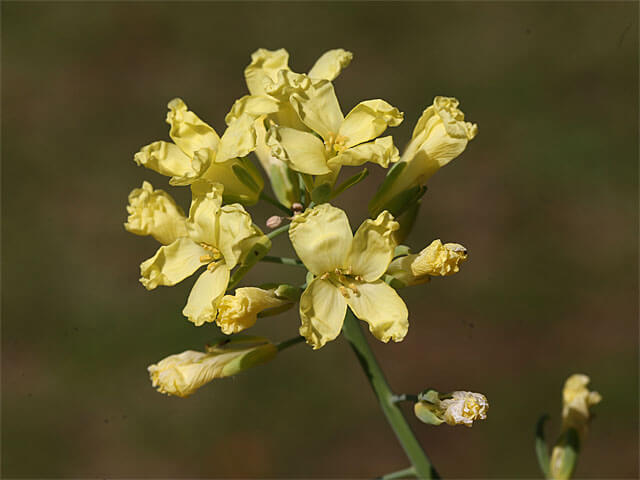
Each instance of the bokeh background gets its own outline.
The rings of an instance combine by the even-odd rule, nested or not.
[[[405,144],[418,116],[435,95],[457,96],[468,119],[478,123],[481,131],[465,153],[431,179],[417,227],[407,242],[417,250],[435,238],[463,243],[471,252],[461,274],[402,292],[410,309],[411,332],[402,344],[372,343],[396,392],[416,392],[428,386],[484,392],[492,402],[488,420],[468,429],[411,424],[442,475],[451,478],[539,478],[533,447],[533,428],[540,413],[551,413],[550,437],[558,432],[561,386],[569,373],[586,372],[603,397],[578,466],[578,478],[638,478],[638,3],[577,3],[155,3],[2,2],[2,470],[5,477],[372,477],[408,466],[347,343],[338,339],[316,353],[302,345],[281,354],[277,360],[232,379],[215,382],[188,399],[169,398],[152,390],[145,367],[169,354],[201,347],[218,333],[217,326],[194,327],[179,314],[193,281],[148,293],[138,282],[138,264],[156,250],[155,241],[127,234],[123,228],[127,194],[145,179],[168,190],[167,178],[135,166],[132,157],[140,146],[167,137],[165,102],[177,95],[221,133],[231,103],[246,93],[242,72],[255,48],[288,48],[293,70],[306,71],[323,51],[340,46],[354,52],[354,62],[334,83],[345,112],[363,99],[382,97],[405,112],[405,123],[391,132],[399,146]],[[366,202],[385,174],[372,166],[369,178],[337,203],[350,209],[354,226],[366,216]],[[298,318],[292,313],[262,320],[252,331],[280,341],[297,333]],[[300,271],[264,266],[247,275],[246,283],[299,279]],[[275,212],[269,205],[250,208],[259,225]],[[287,239],[280,237],[273,251],[287,253]],[[187,190],[172,189],[187,207]]]

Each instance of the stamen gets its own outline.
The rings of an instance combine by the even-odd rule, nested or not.
[[[207,265],[207,270],[211,272],[212,271],[216,268],[217,264],[218,263],[212,262]]]
[[[339,288],[340,293],[346,298],[349,298],[349,293],[347,289],[347,288],[342,285],[340,285]]]
[[[324,273],[320,276],[321,280],[327,280],[329,278],[330,274],[329,272],[326,272]]]
[[[206,254],[208,255],[202,255],[200,258],[200,262],[204,263],[206,262],[210,262],[214,260],[214,258],[210,255]]]
[[[348,286],[356,295],[357,296],[361,295],[357,287],[354,283],[349,283]]]

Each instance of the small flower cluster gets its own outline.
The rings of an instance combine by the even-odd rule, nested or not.
[[[368,325],[371,333],[381,342],[404,340],[409,328],[409,310],[396,290],[458,272],[468,253],[463,245],[434,240],[416,255],[401,243],[412,226],[429,178],[440,168],[462,153],[477,133],[477,125],[465,121],[456,98],[437,97],[419,118],[407,147],[401,155],[392,138],[382,134],[403,122],[403,113],[383,99],[362,100],[344,115],[332,83],[350,62],[353,54],[339,48],[324,53],[306,74],[290,70],[286,49],[255,51],[244,73],[249,94],[235,101],[225,119],[226,127],[221,136],[177,98],[168,103],[169,141],[156,141],[141,148],[134,156],[135,163],[168,177],[171,186],[191,189],[191,204],[186,214],[169,194],[147,182],[130,193],[126,229],[133,234],[153,236],[161,245],[155,254],[140,264],[140,281],[149,291],[160,286],[172,286],[199,272],[182,312],[196,327],[215,322],[224,334],[233,335],[205,352],[186,351],[148,367],[153,384],[160,392],[186,397],[212,379],[232,375],[274,357],[281,348],[265,339],[235,335],[253,326],[259,317],[282,312],[297,303],[300,317],[299,333],[313,349],[319,349],[339,335],[348,309]],[[297,257],[279,261],[306,268],[305,282],[299,285],[274,284],[236,288],[243,275],[261,260],[267,261],[272,239],[287,231]],[[368,206],[371,216],[353,231],[346,213],[329,201],[366,177],[366,168],[336,187],[342,167],[360,167],[370,162],[390,171]],[[446,423],[464,423],[484,416],[487,400],[459,391],[450,400],[439,400]],[[246,209],[263,199],[288,214],[268,218],[267,228],[276,229],[265,236]],[[269,180],[275,199],[264,192],[264,176]]]

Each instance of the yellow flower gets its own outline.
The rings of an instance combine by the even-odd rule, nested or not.
[[[149,291],[160,285],[171,286],[180,282],[202,267],[206,267],[193,286],[183,313],[191,321],[198,326],[216,319],[218,305],[227,288],[231,271],[257,240],[269,241],[253,223],[250,216],[240,204],[222,206],[222,185],[203,181],[192,185],[192,201],[186,225],[187,236],[179,238],[170,244],[159,248],[155,255],[141,264],[141,282]]]
[[[221,300],[216,321],[222,332],[228,335],[240,332],[252,326],[256,323],[258,314],[264,310],[279,307],[291,302],[290,300],[282,299],[277,296],[276,289],[271,289],[267,290],[253,287],[236,288],[235,295],[225,295]]]
[[[330,81],[322,80],[313,83],[308,88],[289,95],[290,102],[301,120],[312,132],[305,131],[285,126],[272,125],[267,136],[267,143],[271,148],[271,155],[287,163],[293,170],[312,175],[330,175],[334,177],[341,166],[358,166],[368,161],[377,163],[386,168],[390,162],[398,161],[398,153],[390,136],[373,140],[385,131],[388,126],[398,126],[402,121],[403,115],[399,110],[382,100],[378,99],[361,102],[344,117]]]
[[[391,172],[370,204],[370,210],[373,215],[387,207],[394,197],[410,189],[424,185],[435,172],[458,156],[466,149],[467,143],[477,135],[478,128],[476,124],[465,122],[463,112],[458,108],[459,102],[456,98],[439,96],[434,99],[434,103],[425,110],[415,126],[411,140],[395,168],[401,171],[393,176]]]
[[[485,396],[479,393],[464,391],[455,391],[450,394],[442,395],[434,390],[430,390],[425,394],[421,394],[418,401],[414,406],[414,412],[417,418],[426,423],[433,425],[438,425],[445,423],[452,426],[459,425],[472,426],[475,420],[485,420],[489,405]]]
[[[322,204],[294,217],[289,230],[290,239],[297,254],[314,278],[303,293],[300,300],[301,334],[315,350],[337,337],[341,329],[348,305],[356,317],[367,322],[373,335],[383,342],[402,340],[408,331],[408,312],[405,304],[396,291],[380,279],[391,261],[396,244],[393,235],[399,226],[388,212],[381,213],[376,220],[366,220],[353,236],[345,211],[327,204]]]
[[[134,157],[135,162],[170,178],[170,185],[189,185],[201,179],[222,183],[225,187],[225,202],[236,201],[248,204],[256,203],[264,184],[259,172],[250,162],[237,159],[249,153],[242,149],[244,131],[237,129],[226,133],[221,140],[215,130],[190,111],[181,99],[177,98],[168,103],[169,111],[166,122],[170,125],[170,136],[174,142],[156,141],[142,148]],[[245,173],[244,178],[249,177],[250,181],[243,181],[234,173],[239,169]]]
[[[162,190],[154,190],[152,185],[145,181],[140,188],[136,188],[129,194],[127,210],[129,214],[127,221],[124,225],[126,230],[137,235],[150,235],[162,244],[167,245],[179,238],[187,235],[185,214],[171,196]]]
[[[207,352],[202,352],[190,350],[168,357],[148,367],[152,385],[161,393],[182,397],[188,397],[201,387],[214,379],[227,377],[235,375],[249,368],[266,362],[274,358],[277,353],[277,347],[264,339],[257,337],[235,338],[222,342],[218,345],[208,348]]]
[[[551,478],[558,480],[567,480],[571,477],[576,465],[578,451],[587,433],[589,421],[591,417],[590,408],[599,403],[603,399],[597,391],[589,391],[587,387],[590,381],[589,376],[582,374],[574,374],[567,379],[563,388],[562,431],[560,438],[553,449],[550,464]]]

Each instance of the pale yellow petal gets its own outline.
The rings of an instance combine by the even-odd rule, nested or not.
[[[345,150],[328,161],[329,167],[340,166],[359,166],[367,162],[373,162],[385,168],[399,160],[399,153],[393,142],[392,136],[377,138],[374,142],[368,142]]]
[[[388,211],[382,211],[375,220],[366,219],[356,231],[347,263],[352,267],[353,274],[361,276],[367,283],[378,279],[385,273],[392,259],[397,242],[394,237],[394,232],[399,229],[399,225]]]
[[[312,87],[308,89],[303,93],[296,93],[290,96],[290,102],[298,114],[302,122],[308,127],[317,133],[323,138],[325,142],[329,142],[337,133],[344,119],[343,115],[331,82],[323,80],[314,83]]]
[[[222,332],[228,335],[240,332],[252,326],[256,323],[258,314],[262,311],[280,306],[290,302],[279,298],[275,294],[273,289],[266,290],[254,287],[244,287],[236,289],[235,295],[225,295],[220,303],[218,316],[216,320],[217,325],[221,328]]]
[[[273,51],[261,48],[254,52],[251,57],[251,62],[245,69],[244,73],[247,86],[251,95],[265,95],[265,84],[270,81],[275,81],[278,72],[283,69],[288,70],[288,65],[289,53],[284,49],[280,49]]]
[[[302,295],[300,301],[300,312],[301,324],[299,332],[314,349],[320,348],[330,341],[335,339],[340,333],[344,320],[347,304],[339,290],[329,281],[316,278],[309,285]]]
[[[256,130],[254,124],[256,120],[254,117],[248,114],[244,114],[234,121],[225,131],[220,141],[215,159],[215,163],[222,163],[235,158],[244,157],[256,149]]]
[[[350,63],[353,57],[351,52],[341,49],[334,49],[326,52],[316,61],[314,65],[308,73],[308,76],[313,79],[322,79],[332,81],[340,74],[341,70],[347,67]]]
[[[331,170],[327,167],[326,152],[323,142],[313,134],[286,127],[272,126],[269,130],[267,140],[267,144],[271,149],[271,155],[287,164],[292,169],[304,173],[314,175],[320,175],[330,173]]]
[[[315,207],[295,216],[291,223],[289,231],[289,237],[296,252],[309,271],[316,275],[320,275],[326,272],[332,272],[337,268],[344,268],[353,241],[353,237],[347,216],[344,211],[325,203]]]
[[[413,286],[429,282],[431,278],[429,275],[424,275],[416,276],[412,271],[411,266],[413,262],[418,256],[417,254],[413,254],[400,257],[393,260],[389,265],[386,274],[390,275],[401,282],[405,286]]]
[[[149,291],[161,285],[168,286],[175,285],[195,272],[200,267],[204,265],[201,261],[202,256],[208,253],[205,249],[187,237],[183,237],[178,239],[169,245],[160,247],[154,256],[143,262],[140,266],[141,277],[140,281]]]
[[[247,242],[243,242],[251,237],[256,237],[261,236],[261,232],[254,227],[252,221],[251,217],[240,204],[224,205],[220,211],[218,236],[216,246],[222,253],[226,263],[230,269],[234,267],[243,254],[242,248]]]
[[[213,183],[206,181],[200,181],[192,185],[192,201],[187,222],[187,228],[190,238],[197,243],[204,243],[211,246],[217,246],[218,242],[219,228],[219,219],[222,202],[222,198],[223,186],[218,183]]]
[[[462,245],[455,243],[451,243],[443,244],[438,238],[419,253],[411,263],[411,271],[417,278],[424,275],[439,276],[446,276],[451,275],[459,271],[460,264],[467,260],[467,249]]]
[[[199,277],[196,281],[191,291],[186,304],[183,310],[183,315],[197,326],[200,326],[207,322],[214,322],[216,318],[218,306],[227,288],[230,275],[230,269],[223,263],[217,263],[214,268],[207,268]]]
[[[126,230],[137,235],[150,235],[162,244],[167,245],[179,238],[187,235],[186,220],[184,213],[171,196],[162,190],[154,190],[152,185],[145,181],[140,188],[135,189],[129,194],[127,210],[129,214],[127,221],[124,225]]]
[[[237,165],[243,167],[241,159],[234,159],[227,162],[221,163],[212,163],[205,173],[202,175],[202,179],[208,180],[216,183],[220,183],[224,185],[223,199],[225,203],[239,202],[248,205],[252,205],[257,202],[261,191],[264,186],[264,180],[255,166],[249,173],[258,187],[258,189],[252,188],[240,181],[234,172],[233,167]]]
[[[279,103],[275,98],[265,95],[247,95],[235,101],[230,111],[225,118],[226,125],[231,125],[234,121],[238,119],[243,115],[247,114],[257,118],[263,115],[267,115],[278,111]]]
[[[205,149],[215,152],[219,141],[219,137],[215,130],[204,122],[194,113],[190,111],[182,99],[176,98],[169,102],[168,106],[169,110],[166,120],[170,127],[169,135],[178,147],[191,156],[198,150]]]
[[[404,114],[384,100],[377,99],[362,102],[352,109],[341,124],[337,133],[345,138],[344,145],[348,148],[366,142],[375,138],[382,134],[388,126],[397,126],[402,122]]]
[[[408,330],[408,311],[404,302],[394,289],[379,279],[373,283],[361,282],[354,282],[358,292],[349,292],[346,301],[356,317],[368,323],[371,333],[378,339],[384,342],[391,340],[398,342],[403,340]]]
[[[172,143],[161,141],[157,141],[146,146],[134,155],[134,160],[137,165],[145,167],[164,175],[173,177],[170,182],[173,185],[184,185],[192,183],[199,178],[209,167],[211,163],[211,157],[204,151],[200,152],[192,159],[185,154],[182,150]]]

